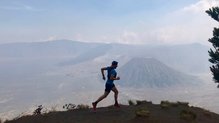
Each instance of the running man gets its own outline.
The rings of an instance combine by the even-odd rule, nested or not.
[[[101,68],[101,71],[103,79],[104,80],[106,79],[105,77],[104,70],[107,70],[107,79],[105,86],[105,91],[103,95],[99,97],[96,101],[92,103],[94,111],[96,110],[96,107],[98,103],[102,100],[107,97],[111,90],[114,92],[114,96],[115,102],[114,106],[117,107],[119,107],[118,100],[118,91],[113,82],[115,80],[120,80],[120,77],[117,77],[117,72],[115,71],[116,67],[117,69],[118,63],[117,61],[113,61],[111,65],[112,66],[106,67]]]

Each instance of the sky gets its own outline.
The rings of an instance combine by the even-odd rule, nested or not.
[[[212,29],[219,24],[204,12],[213,6],[219,6],[219,0],[0,0],[0,44],[15,42],[36,42],[66,39],[75,41],[92,42],[114,43],[135,44],[179,44],[196,43],[209,44],[208,39],[212,37]]]

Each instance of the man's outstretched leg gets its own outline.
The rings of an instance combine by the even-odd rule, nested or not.
[[[114,86],[112,89],[113,93],[114,91],[114,96],[115,102],[114,106],[119,107],[120,107],[118,103],[118,91],[116,87]]]
[[[95,112],[96,108],[97,103],[98,103],[102,100],[108,96],[109,92],[105,91],[103,95],[98,98],[97,101],[96,101],[92,103],[93,109]]]

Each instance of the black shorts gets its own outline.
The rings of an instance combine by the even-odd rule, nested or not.
[[[110,92],[111,91],[114,86],[115,88],[115,85],[114,84],[110,84],[106,83],[105,86],[105,90],[106,92]]]

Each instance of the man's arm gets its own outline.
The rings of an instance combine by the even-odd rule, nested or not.
[[[104,74],[104,70],[108,70],[106,69],[108,68],[104,67],[100,69],[102,70],[101,71],[103,80],[105,80],[106,79]]]
[[[120,80],[120,77],[114,77],[114,75],[111,75],[110,78],[110,80]]]

